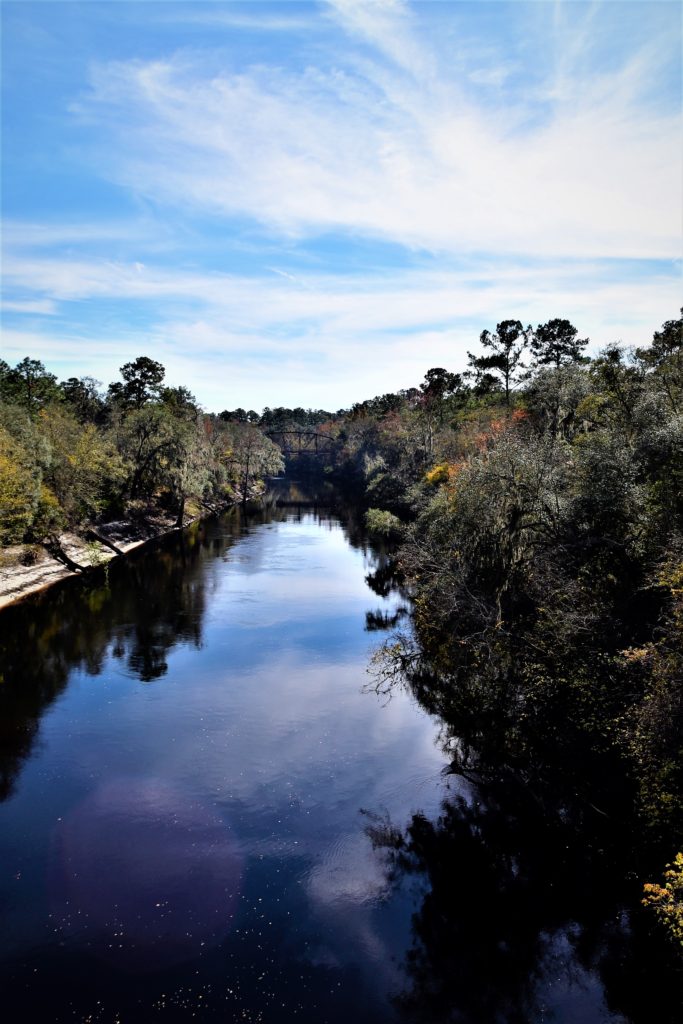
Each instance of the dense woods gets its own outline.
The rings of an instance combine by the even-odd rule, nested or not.
[[[355,407],[340,428],[344,466],[362,485],[369,508],[366,519],[372,531],[401,538],[395,572],[414,600],[413,630],[393,636],[376,660],[376,686],[407,685],[444,723],[444,748],[452,759],[452,772],[494,776],[504,766],[534,794],[547,814],[564,816],[568,829],[588,843],[598,818],[609,822],[610,843],[623,843],[620,870],[638,879],[644,904],[653,909],[680,950],[683,921],[683,863],[678,852],[683,831],[683,425],[683,320],[667,321],[648,346],[631,351],[612,345],[589,361],[569,322],[556,319],[534,331],[508,320],[482,335],[483,356],[470,355],[470,372],[463,377],[434,368],[415,392],[379,398]],[[420,820],[408,837],[384,836],[399,860],[413,865]],[[656,863],[664,878],[648,878]]]
[[[0,500],[3,510],[0,538],[2,544],[54,542],[63,529],[78,530],[99,519],[120,517],[157,506],[171,511],[179,525],[183,522],[188,498],[197,510],[217,500],[245,500],[262,491],[264,477],[281,472],[284,464],[279,449],[256,427],[245,420],[205,415],[187,388],[164,386],[165,369],[160,363],[143,356],[121,367],[122,381],[113,384],[102,394],[99,383],[88,377],[60,382],[37,360],[26,358],[13,368],[0,361]]]
[[[622,870],[634,874],[641,899],[675,945],[683,943],[683,731],[683,319],[667,321],[644,347],[628,350],[613,344],[590,360],[574,326],[556,318],[534,329],[508,319],[480,336],[481,349],[463,374],[432,367],[419,385],[335,411],[276,408],[205,414],[185,387],[166,386],[164,367],[145,356],[125,365],[106,393],[89,377],[59,382],[41,363],[28,357],[13,368],[0,362],[0,542],[5,545],[57,544],[60,533],[159,504],[181,524],[188,511],[254,496],[286,463],[275,439],[286,432],[326,439],[318,451],[304,443],[287,458],[291,474],[314,474],[347,488],[365,509],[369,531],[395,542],[397,551],[383,574],[407,591],[415,607],[411,628],[391,635],[375,661],[375,684],[380,690],[403,684],[444,721],[443,741],[454,773],[505,767],[541,802],[581,832],[590,816],[609,820],[614,835],[637,829]],[[418,839],[377,832],[376,837],[410,861]]]

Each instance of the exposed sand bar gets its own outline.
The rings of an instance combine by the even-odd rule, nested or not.
[[[110,544],[93,539],[87,540],[88,533],[83,537],[70,533],[62,534],[59,539],[61,548],[70,560],[83,567],[85,574],[92,566],[101,566],[159,537],[175,532],[179,529],[172,518],[156,513],[142,521],[121,520],[97,525],[96,533]],[[26,545],[4,548],[0,553],[0,609],[42,590],[63,579],[81,576],[81,572],[74,572],[43,548],[35,547],[36,560],[31,564],[22,564],[21,559],[26,550]],[[202,516],[186,517],[183,528],[200,519],[222,511],[233,503],[228,501],[224,505],[207,508]],[[113,545],[122,553],[118,555],[109,544]]]

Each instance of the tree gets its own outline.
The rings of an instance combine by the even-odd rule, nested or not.
[[[238,489],[243,502],[248,501],[250,489],[255,482],[264,476],[277,475],[284,469],[284,462],[280,449],[257,428],[250,424],[231,422],[220,431],[214,442],[218,460],[223,464],[233,485]]]
[[[496,333],[485,330],[480,336],[480,342],[484,348],[491,351],[490,355],[476,356],[468,352],[469,363],[478,382],[491,376],[491,372],[503,382],[506,406],[510,404],[510,394],[512,387],[517,380],[517,370],[524,368],[521,362],[522,354],[527,346],[531,327],[524,329],[519,320],[506,320],[497,324]]]
[[[196,398],[186,387],[180,386],[174,387],[165,387],[161,392],[161,401],[173,415],[186,419],[197,419],[199,412],[199,408]]]
[[[528,411],[534,416],[539,427],[555,436],[560,435],[570,441],[582,424],[577,414],[577,409],[589,397],[591,381],[588,368],[580,364],[573,363],[559,368],[544,367],[536,372],[525,390],[525,404]]]
[[[588,338],[581,339],[577,338],[578,331],[568,320],[555,318],[544,324],[539,325],[530,337],[530,347],[537,366],[553,365],[559,369],[561,365],[581,361],[583,351],[588,343]]]
[[[110,399],[124,407],[139,409],[149,401],[159,399],[162,383],[165,376],[165,369],[162,364],[145,356],[140,356],[135,360],[122,366],[120,370],[124,383],[115,383],[109,386],[108,392]]]
[[[16,543],[21,541],[33,521],[40,496],[40,473],[29,453],[23,448],[17,439],[13,437],[0,424],[0,508],[2,512],[0,519],[0,545]]]
[[[50,445],[50,460],[43,472],[44,481],[56,498],[68,526],[76,526],[85,519],[96,516],[105,505],[110,488],[123,477],[123,467],[111,440],[93,424],[81,424],[66,406],[52,406],[47,410],[41,410],[35,426]]]
[[[593,394],[579,408],[578,412],[593,420],[594,425],[610,426],[614,430],[621,431],[622,441],[626,436],[630,439],[639,426],[635,421],[635,411],[645,392],[645,371],[643,366],[635,360],[632,350],[624,350],[615,342],[604,348],[590,364],[590,373],[593,384]]]
[[[166,475],[175,503],[177,511],[176,525],[182,528],[184,520],[185,505],[188,494],[201,497],[210,482],[210,448],[203,424],[200,420],[193,421],[174,418],[172,422],[172,438],[165,457]]]
[[[679,319],[667,321],[663,324],[661,330],[654,333],[652,345],[647,348],[637,348],[636,355],[645,367],[651,371],[660,384],[674,410],[678,410],[683,392],[683,308]]]
[[[681,317],[677,320],[666,321],[662,326],[661,330],[654,332],[652,344],[649,348],[637,349],[637,356],[651,366],[658,366],[673,356],[683,359],[683,309],[681,309]]]
[[[42,362],[26,357],[11,370],[6,362],[0,360],[0,395],[5,401],[22,405],[33,416],[49,402],[58,400],[61,396],[55,375],[47,372]]]
[[[164,471],[164,461],[170,455],[174,442],[173,420],[167,409],[157,404],[150,404],[115,417],[113,429],[118,450],[127,466],[128,476],[126,491],[131,499],[152,495],[162,482]]]
[[[225,410],[220,417],[226,421],[231,421],[241,423],[247,422],[247,412],[243,408],[239,407],[232,411]]]
[[[104,404],[99,392],[102,383],[89,376],[85,376],[81,378],[72,377],[62,382],[60,386],[66,401],[71,407],[78,420],[82,423],[97,421],[103,410]]]
[[[443,423],[444,404],[446,399],[461,389],[462,385],[462,375],[455,373],[451,373],[440,367],[428,369],[424,381],[420,386],[426,405],[436,410],[438,414],[439,424]]]
[[[13,372],[6,360],[0,359],[0,399],[5,402],[9,402],[14,401],[14,389]]]

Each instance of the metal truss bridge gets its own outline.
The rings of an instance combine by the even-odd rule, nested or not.
[[[323,432],[308,429],[265,430],[266,435],[279,446],[284,456],[289,457],[302,455],[315,456],[322,456],[330,454],[337,445],[337,439],[331,435]]]

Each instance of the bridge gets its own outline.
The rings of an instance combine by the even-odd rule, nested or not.
[[[293,429],[275,429],[265,431],[266,436],[279,446],[284,456],[289,457],[302,455],[315,456],[330,455],[337,445],[337,439],[331,435],[323,432],[307,429]]]

